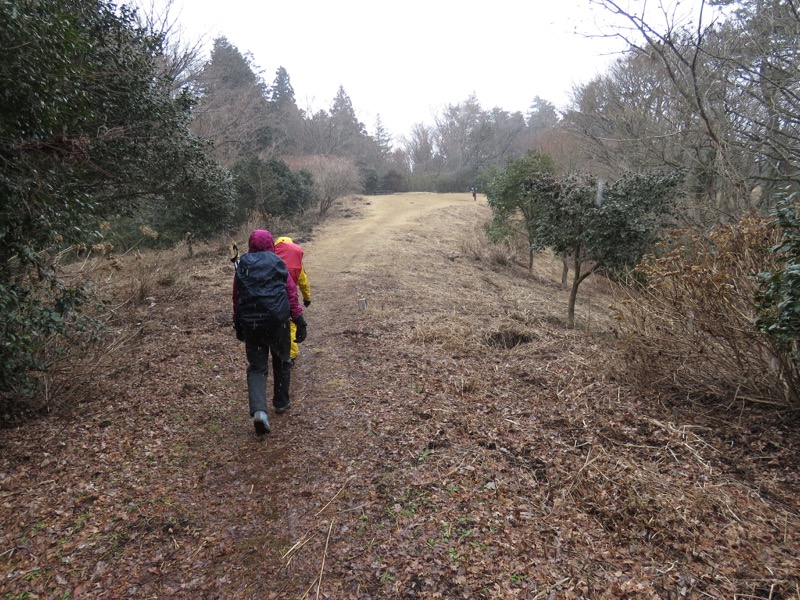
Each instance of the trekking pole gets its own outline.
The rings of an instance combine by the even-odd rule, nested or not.
[[[239,252],[237,244],[234,242],[229,247],[229,258],[233,265],[236,273],[235,278],[238,277]],[[237,340],[244,341],[244,335],[243,330],[235,316],[236,314],[236,310],[234,306],[234,320],[232,324],[235,331]],[[236,285],[234,282],[234,290]]]

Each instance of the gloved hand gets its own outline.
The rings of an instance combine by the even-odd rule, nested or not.
[[[295,338],[295,342],[299,344],[305,340],[307,336],[307,324],[303,316],[300,316],[292,319],[296,327]]]
[[[311,303],[311,300],[309,299],[304,299],[303,303],[304,307],[308,307]]]
[[[235,330],[237,340],[241,341],[245,341],[245,334],[243,325],[237,320],[233,321],[233,326]]]

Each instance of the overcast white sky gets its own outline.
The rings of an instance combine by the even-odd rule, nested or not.
[[[290,0],[173,0],[172,17],[177,19],[186,38],[206,36],[209,48],[214,37],[224,36],[243,53],[250,53],[268,85],[281,65],[288,71],[300,108],[328,109],[340,85],[344,87],[360,120],[373,134],[377,115],[395,139],[407,135],[414,123],[431,124],[444,105],[461,103],[474,93],[484,110],[498,106],[509,112],[527,112],[536,95],[548,100],[560,108],[568,102],[572,86],[603,72],[621,46],[602,39],[589,39],[580,34],[598,31],[593,22],[598,12],[590,10],[588,0],[494,0],[484,3],[449,0],[407,0],[403,2],[382,2],[378,0]]]

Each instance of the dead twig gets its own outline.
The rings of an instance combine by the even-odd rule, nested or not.
[[[308,595],[311,590],[317,582],[317,578],[315,578],[304,592],[302,596],[301,595],[300,600],[304,600]]]
[[[591,455],[592,447],[587,454],[587,456],[584,464],[578,471],[573,478],[570,486],[567,491],[567,495],[571,493],[578,483],[579,477],[583,471],[587,469],[592,464],[601,458],[601,455],[597,455],[597,456],[590,460]]]
[[[317,579],[318,581],[317,589],[316,598],[319,599],[321,586],[327,553],[331,534],[335,520],[333,517],[330,524],[323,553],[322,562],[319,575]]]
[[[339,490],[328,503],[317,512],[314,516],[317,517],[329,507],[334,501],[342,491],[346,488],[348,483],[354,476],[350,476]]]
[[[289,557],[286,566],[288,567],[292,559],[294,554],[312,539],[313,539],[314,535],[310,535],[306,534],[307,537],[297,542],[288,550],[280,557],[283,559]]]

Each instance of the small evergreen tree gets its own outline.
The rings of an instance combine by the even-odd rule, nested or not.
[[[285,110],[291,107],[297,108],[294,89],[290,81],[289,75],[285,68],[281,66],[276,72],[276,75],[272,85],[267,94],[269,101],[274,108],[279,111]]]
[[[671,210],[684,176],[676,172],[666,174],[654,173],[628,174],[607,186],[590,174],[578,173],[559,180],[545,174],[533,174],[526,183],[527,189],[542,200],[537,216],[538,224],[536,230],[537,243],[550,248],[558,254],[571,257],[573,264],[573,278],[568,304],[567,327],[574,327],[575,304],[580,284],[592,274],[600,270],[610,271],[634,266],[648,250],[652,248],[666,222],[664,218]]]
[[[382,183],[381,188],[388,192],[400,192],[407,191],[406,186],[405,178],[402,173],[394,169],[390,169],[381,179]]]
[[[539,214],[542,209],[543,201],[542,194],[546,193],[544,182],[554,180],[543,175],[552,171],[552,162],[548,156],[536,151],[529,151],[523,158],[509,160],[505,170],[489,169],[482,174],[482,179],[488,179],[486,190],[487,199],[493,214],[493,219],[489,229],[490,239],[496,240],[521,233],[525,236],[529,250],[529,258],[528,271],[532,270],[534,252],[541,247],[538,231],[539,223]],[[537,186],[526,185],[526,181],[535,173],[543,174],[536,179]]]
[[[374,140],[376,148],[378,160],[378,167],[380,167],[386,162],[390,155],[392,150],[392,136],[383,125],[379,113],[376,118]]]
[[[242,223],[250,210],[256,210],[268,214],[286,216],[300,214],[317,202],[313,179],[308,171],[292,171],[284,161],[274,157],[265,161],[254,156],[234,165],[233,171],[239,202],[236,219]]]

